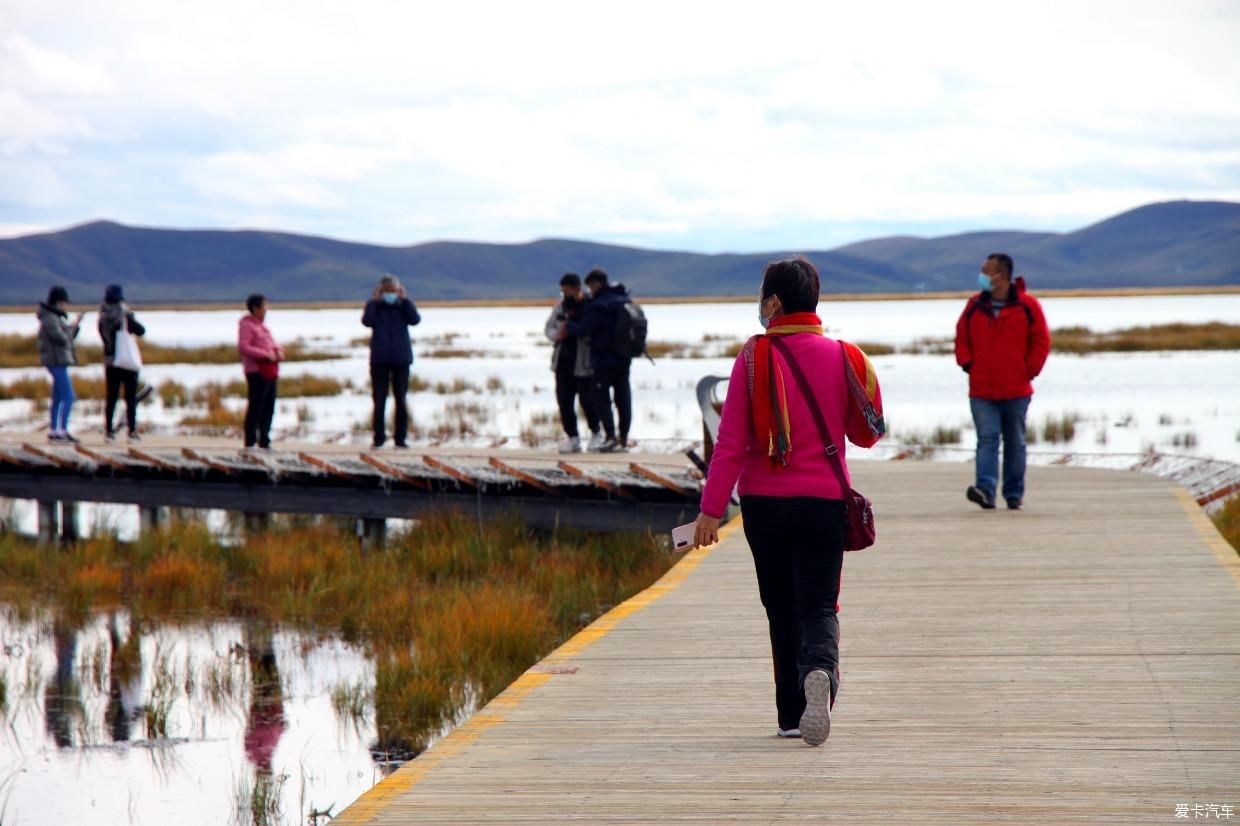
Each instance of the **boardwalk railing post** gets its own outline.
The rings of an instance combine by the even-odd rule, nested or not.
[[[61,538],[66,542],[75,542],[81,537],[80,518],[80,506],[79,502],[61,501]]]
[[[382,518],[374,518],[358,517],[357,522],[357,534],[363,550],[373,548],[378,549],[384,547],[386,540],[386,520]]]
[[[140,531],[144,534],[152,532],[156,530],[162,526],[166,520],[165,509],[158,507],[139,506],[139,519]]]
[[[59,501],[45,501],[41,500],[37,502],[38,510],[38,543],[42,545],[53,545],[57,543],[60,535],[60,516]]]

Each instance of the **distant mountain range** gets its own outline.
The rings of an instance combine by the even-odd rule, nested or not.
[[[1240,203],[1176,201],[1144,206],[1070,233],[987,231],[932,238],[901,236],[874,239],[823,251],[808,249],[742,254],[701,254],[552,239],[516,244],[437,242],[398,247],[358,243],[281,232],[150,229],[99,221],[61,231],[0,241],[0,304],[33,304],[54,284],[65,284],[75,302],[94,302],[108,283],[122,283],[133,301],[240,301],[249,293],[262,292],[279,301],[356,300],[367,295],[384,272],[396,273],[418,299],[501,299],[543,297],[554,291],[561,273],[602,267],[640,296],[752,295],[765,262],[796,253],[805,254],[820,268],[827,293],[906,292],[971,289],[981,260],[990,252],[1007,251],[1034,289],[1240,285]]]

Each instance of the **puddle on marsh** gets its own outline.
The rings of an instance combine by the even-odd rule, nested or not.
[[[133,824],[315,823],[314,812],[338,813],[390,771],[391,765],[370,751],[377,737],[369,698],[374,686],[374,662],[364,651],[343,641],[239,622],[133,628],[125,611],[102,614],[81,626],[64,626],[49,614],[20,618],[8,608],[0,610],[0,711],[5,719],[0,740],[0,816],[5,824],[86,823]]]

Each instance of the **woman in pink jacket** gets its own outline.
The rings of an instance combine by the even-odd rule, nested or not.
[[[256,445],[263,449],[270,449],[270,431],[275,410],[279,365],[285,356],[284,349],[278,344],[264,322],[268,307],[267,299],[262,294],[253,294],[246,299],[247,313],[239,322],[238,346],[248,387],[248,403],[245,418],[245,446],[248,450]]]
[[[763,275],[758,318],[767,333],[749,339],[734,364],[697,523],[696,544],[702,547],[718,541],[718,528],[735,485],[740,496],[744,532],[754,559],[760,595],[768,617],[774,667],[779,737],[800,737],[811,746],[822,745],[830,731],[830,710],[840,684],[838,602],[845,533],[843,496],[847,492],[828,452],[834,442],[845,478],[848,474],[841,434],[859,446],[870,447],[884,434],[881,396],[872,364],[857,347],[826,337],[818,315],[819,275],[808,259],[796,258],[770,264]],[[810,404],[818,407],[833,438],[823,439]],[[790,360],[798,366],[813,394],[806,399]]]

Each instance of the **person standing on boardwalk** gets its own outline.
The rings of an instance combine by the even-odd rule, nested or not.
[[[581,279],[576,273],[567,273],[560,279],[561,299],[553,308],[545,326],[545,334],[554,345],[551,366],[555,376],[557,401],[566,438],[560,445],[560,453],[581,453],[582,447],[579,436],[576,406],[579,399],[592,435],[589,444],[591,451],[602,446],[603,438],[598,417],[594,411],[591,387],[590,337],[578,338],[566,334],[569,321],[580,322],[587,302]]]
[[[590,339],[591,399],[605,436],[603,441],[595,450],[599,452],[627,451],[632,415],[632,399],[630,383],[631,355],[617,347],[617,331],[621,313],[626,313],[633,301],[626,287],[622,283],[610,284],[607,272],[596,268],[587,273],[585,281],[593,296],[585,308],[580,321],[568,321],[566,335]],[[613,394],[616,414],[612,410]]]
[[[397,278],[391,274],[383,276],[364,309],[361,323],[372,330],[370,345],[370,368],[373,398],[373,447],[380,448],[386,442],[385,421],[386,398],[390,387],[395,406],[395,426],[394,441],[397,448],[407,448],[408,421],[407,396],[409,379],[413,356],[409,327],[420,323],[421,318],[416,307]]]
[[[119,395],[123,388],[125,400],[128,440],[132,442],[139,439],[137,428],[137,405],[152,393],[150,386],[138,387],[139,371],[115,364],[117,339],[122,327],[131,335],[140,337],[145,334],[145,327],[137,321],[133,312],[126,306],[122,286],[114,284],[107,286],[99,312],[98,330],[103,346],[105,373],[105,439],[110,442],[115,440],[114,417]]]
[[[270,433],[276,405],[279,364],[285,357],[285,351],[276,341],[264,322],[268,309],[267,299],[262,294],[252,294],[246,300],[247,314],[239,321],[238,350],[241,356],[248,390],[248,400],[244,423],[245,449],[256,447],[268,450],[271,446]]]
[[[967,488],[966,498],[984,509],[994,509],[999,479],[999,442],[1003,442],[1002,494],[1009,509],[1020,510],[1024,504],[1026,460],[1026,417],[1033,390],[1031,382],[1041,373],[1050,351],[1050,334],[1040,303],[1027,292],[1024,278],[1013,279],[1014,265],[1011,257],[1003,253],[993,253],[983,263],[978,279],[981,291],[969,299],[957,323],[955,342],[956,363],[968,374],[970,406],[977,434],[975,483]]]
[[[49,291],[46,301],[39,304],[36,312],[40,324],[37,339],[37,348],[41,365],[49,371],[53,381],[48,438],[51,442],[78,442],[68,431],[71,410],[76,399],[68,369],[77,363],[76,342],[85,313],[80,313],[72,323],[68,319],[69,296],[64,286],[53,286]]]
[[[817,424],[816,406],[830,434],[841,434],[858,446],[869,447],[884,435],[881,393],[873,366],[859,347],[826,337],[817,310],[820,286],[818,272],[808,259],[794,258],[769,264],[764,273],[758,308],[759,321],[767,332],[749,339],[734,363],[696,524],[695,547],[718,542],[718,529],[735,485],[739,491],[744,532],[754,559],[760,596],[768,618],[774,668],[779,737],[802,737],[808,745],[819,746],[829,737],[832,706],[840,686],[838,602],[845,540],[844,498],[849,484],[844,441],[836,435],[829,446]],[[811,390],[811,398],[802,393],[798,370]],[[838,455],[841,472],[837,474],[829,450]]]

